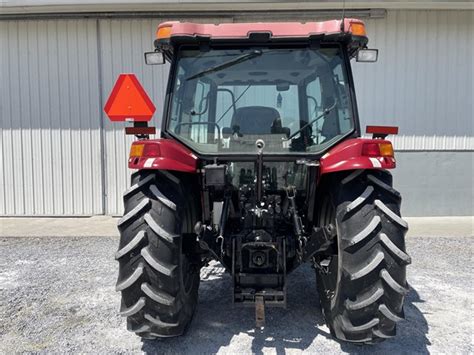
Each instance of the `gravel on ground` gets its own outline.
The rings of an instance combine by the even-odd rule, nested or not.
[[[22,352],[57,353],[176,353],[185,354],[218,353],[222,354],[273,353],[318,353],[323,354],[346,353],[473,353],[472,252],[474,237],[420,237],[412,236],[407,239],[407,249],[414,262],[407,270],[410,288],[405,307],[406,320],[399,325],[397,337],[373,346],[362,346],[340,343],[331,338],[322,318],[316,291],[314,272],[310,267],[303,267],[288,276],[288,309],[269,308],[266,315],[267,325],[261,332],[254,329],[254,309],[234,307],[231,301],[231,279],[217,263],[203,269],[198,308],[186,336],[156,341],[143,341],[126,330],[125,320],[118,315],[120,296],[114,290],[118,266],[113,257],[119,240],[115,237],[0,238],[0,353]]]

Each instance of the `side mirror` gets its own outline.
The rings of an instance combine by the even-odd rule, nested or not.
[[[156,51],[154,52],[146,52],[144,53],[145,59],[145,63],[148,65],[160,65],[165,63],[164,53]]]
[[[361,49],[357,52],[356,61],[359,62],[376,62],[378,58],[378,49]]]

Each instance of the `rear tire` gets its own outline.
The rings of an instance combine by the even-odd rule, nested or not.
[[[372,343],[382,341],[395,335],[396,331],[396,323],[404,318],[403,305],[405,295],[408,291],[406,280],[406,266],[411,263],[410,257],[406,254],[404,236],[408,228],[407,224],[400,216],[400,194],[392,188],[392,175],[385,171],[362,171],[358,170],[346,175],[338,184],[334,184],[323,200],[320,210],[320,225],[335,224],[337,228],[337,246],[326,255],[317,260],[322,267],[317,268],[318,289],[325,319],[332,335],[341,340],[362,343]]]
[[[124,194],[125,215],[117,222],[120,233],[120,245],[115,257],[119,262],[119,273],[116,289],[122,293],[121,314],[127,317],[127,329],[146,339],[178,336],[184,333],[192,318],[197,302],[199,282],[199,273],[200,261],[197,256],[183,253],[183,244],[193,241],[192,229],[196,210],[192,205],[194,201],[181,186],[187,186],[177,176],[165,171],[152,172],[140,171],[132,175],[132,185]]]

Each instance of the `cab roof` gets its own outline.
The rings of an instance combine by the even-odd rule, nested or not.
[[[165,22],[159,25],[156,34],[157,40],[175,37],[200,37],[214,39],[243,39],[248,38],[254,33],[260,33],[267,34],[273,38],[303,38],[318,35],[326,35],[348,33],[358,36],[366,37],[365,25],[363,21],[356,19],[348,19],[346,18],[342,27],[342,20],[333,20],[317,22],[307,22],[303,23],[299,22],[237,23],[209,24],[203,24],[177,21]]]
[[[169,55],[173,52],[172,46],[182,44],[205,44],[248,43],[297,42],[306,41],[345,42],[348,46],[349,52],[352,56],[358,49],[366,46],[368,40],[364,21],[357,19],[347,18],[343,20],[332,20],[316,22],[273,22],[239,23],[205,24],[173,21],[161,23],[158,27],[156,33],[155,47]]]

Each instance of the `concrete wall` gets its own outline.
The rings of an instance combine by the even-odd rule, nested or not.
[[[394,185],[401,193],[403,198],[402,205],[402,214],[408,216],[474,216],[474,152],[461,152],[447,151],[443,152],[413,151],[410,152],[396,152],[397,169],[393,170]]]

